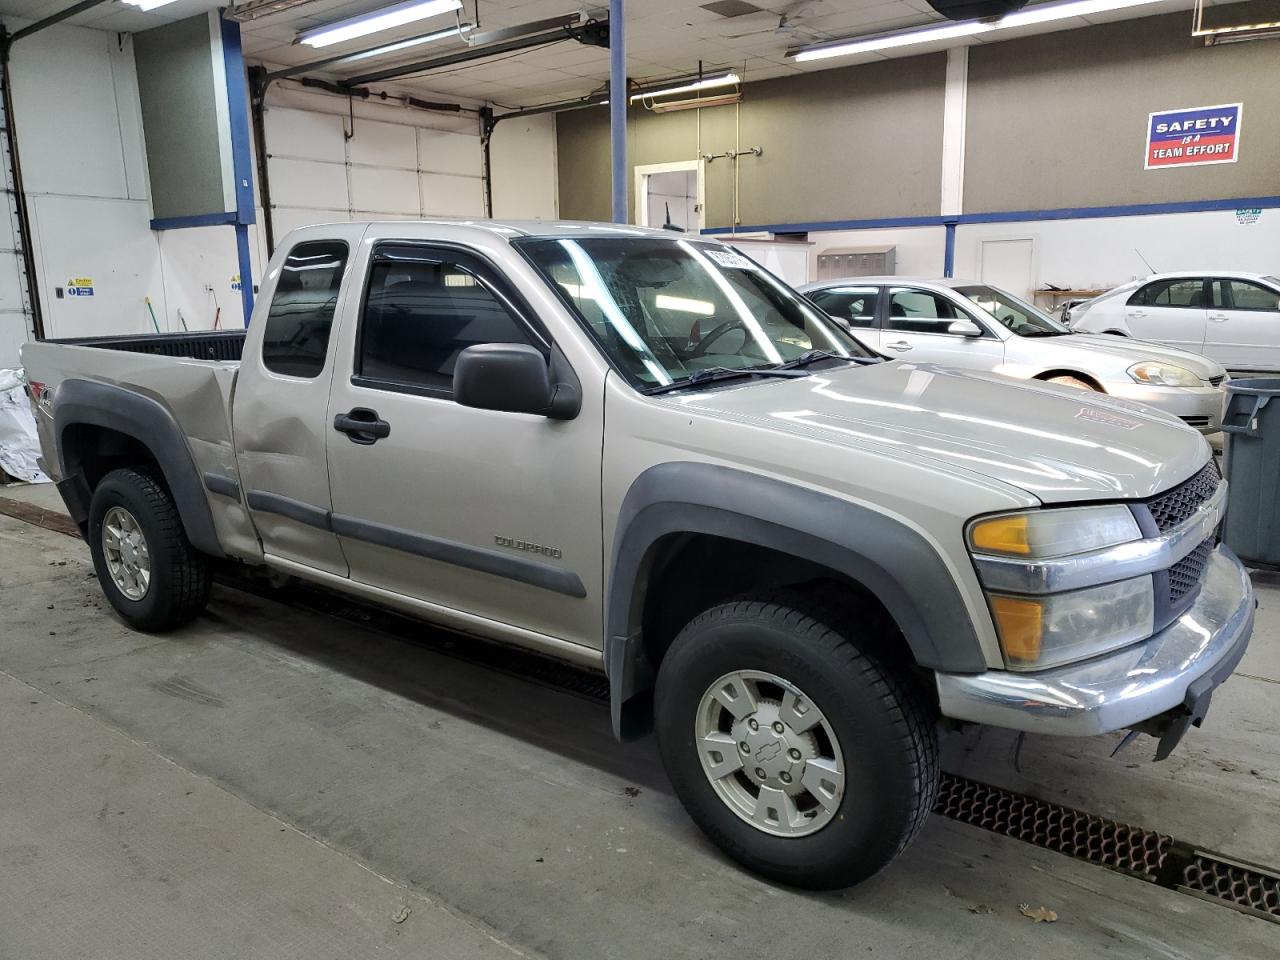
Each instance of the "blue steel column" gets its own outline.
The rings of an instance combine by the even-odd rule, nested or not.
[[[957,220],[944,220],[945,237],[943,276],[949,278],[954,277],[954,261],[955,243]]]
[[[612,203],[612,220],[617,223],[628,223],[626,115],[627,102],[624,0],[609,0],[609,17],[610,81],[609,85]]]
[[[222,19],[221,28],[226,79],[236,203],[234,224],[240,280],[244,327],[249,325],[254,303],[254,284],[248,232],[248,226],[255,222],[255,212],[253,182],[253,161],[250,143],[250,125],[247,107],[247,93],[239,23]]]

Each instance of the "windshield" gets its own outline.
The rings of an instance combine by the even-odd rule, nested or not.
[[[580,317],[614,365],[641,389],[664,387],[690,380],[703,370],[773,369],[818,350],[839,357],[870,357],[870,353],[832,321],[748,258],[717,243],[649,236],[518,240],[514,242]]]
[[[1014,334],[1022,336],[1050,336],[1070,333],[1069,328],[1033,306],[1000,289],[985,285],[973,285],[955,288],[957,292],[973,301]]]

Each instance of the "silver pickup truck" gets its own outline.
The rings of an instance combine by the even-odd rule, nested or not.
[[[87,539],[105,596],[128,623],[150,632],[178,628],[202,610],[217,564],[253,565],[375,601],[476,636],[530,648],[607,673],[618,737],[656,732],[672,786],[694,819],[732,858],[778,881],[820,889],[857,883],[893,860],[917,831],[935,802],[939,728],[967,722],[1073,737],[1136,729],[1158,737],[1157,759],[1203,718],[1211,694],[1244,655],[1255,606],[1247,571],[1217,539],[1227,492],[1205,440],[1170,416],[1108,397],[874,356],[850,332],[740,253],[716,242],[648,230],[574,223],[389,222],[316,226],[291,233],[271,260],[248,332],[29,343],[22,352],[48,469]]]

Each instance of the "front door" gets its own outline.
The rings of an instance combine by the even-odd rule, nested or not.
[[[1206,330],[1206,281],[1201,278],[1167,278],[1149,283],[1139,288],[1129,299],[1125,307],[1125,323],[1133,337],[1155,341],[1199,353],[1203,348]]]
[[[888,309],[880,339],[880,351],[890,357],[940,363],[969,369],[992,370],[1004,362],[1004,343],[980,322],[947,297],[937,292],[907,287],[891,287],[888,291]],[[949,326],[958,321],[973,321],[984,331],[981,337],[967,337],[949,333]]]
[[[349,564],[352,580],[473,617],[599,649],[601,641],[602,544],[600,490],[603,425],[601,392],[585,390],[581,414],[567,421],[459,406],[452,396],[453,369],[459,353],[472,344],[526,342],[550,355],[554,346],[516,290],[483,259],[460,248],[388,239],[375,245],[362,286],[365,294],[354,335],[342,337],[347,366],[336,375],[329,406],[329,472],[333,495],[333,522]]]
[[[1231,370],[1280,371],[1280,294],[1275,290],[1252,281],[1241,279],[1216,279],[1211,281],[1212,300],[1209,312],[1203,353]]]

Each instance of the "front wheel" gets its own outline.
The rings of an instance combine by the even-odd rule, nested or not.
[[[168,491],[151,476],[131,469],[119,469],[107,474],[97,486],[91,499],[87,534],[95,569],[104,594],[118,614],[132,627],[158,633],[176,628],[192,620],[204,607],[210,595],[211,579],[207,558],[192,547],[185,534],[178,511]]]
[[[731,602],[706,611],[682,630],[660,665],[655,702],[657,730],[664,764],[679,798],[701,829],[734,860],[771,879],[812,890],[846,887],[871,876],[895,858],[918,831],[932,807],[938,784],[937,742],[932,711],[909,679],[870,652],[884,640],[885,620],[870,614],[861,625],[844,611],[803,595]]]

